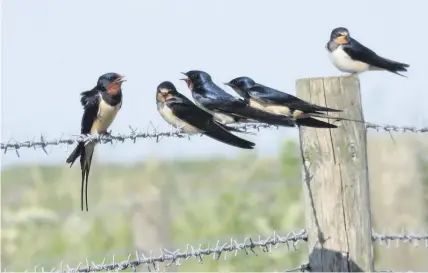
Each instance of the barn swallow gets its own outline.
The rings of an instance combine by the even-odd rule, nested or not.
[[[80,102],[84,109],[84,111],[81,122],[81,134],[87,135],[108,134],[107,130],[115,118],[122,105],[122,92],[121,87],[123,82],[126,81],[123,76],[116,73],[108,73],[99,77],[96,85],[93,89],[80,93],[81,97]],[[86,143],[80,142],[67,159],[65,163],[70,163],[70,168],[80,155],[81,175],[81,208],[83,212],[83,200],[84,186],[85,190],[86,211],[88,211],[87,191],[88,183],[88,178],[96,142],[91,141]]]
[[[197,106],[214,116],[214,118],[224,124],[240,122],[248,122],[253,120],[256,122],[260,122],[278,126],[293,127],[297,125],[294,120],[288,117],[270,113],[252,107],[242,99],[236,98],[222,89],[213,82],[211,76],[204,71],[192,70],[185,73],[181,71],[187,78],[182,79],[186,82],[191,92]]]
[[[287,93],[271,88],[255,82],[252,78],[245,77],[238,77],[225,84],[230,87],[244,99],[251,106],[258,109],[275,114],[288,116],[293,118],[298,125],[320,128],[336,128],[338,126],[312,118],[316,117],[338,119],[318,112],[322,111],[327,112],[342,112],[342,110],[334,109],[320,106],[307,102]]]
[[[397,72],[402,71],[407,72],[408,64],[398,62],[384,58],[378,55],[373,51],[361,44],[350,36],[349,30],[343,27],[339,27],[332,30],[330,37],[330,41],[326,44],[326,48],[331,61],[336,68],[341,71],[351,73],[353,74],[360,73],[371,70],[385,70],[396,74],[405,77],[405,76]]]
[[[253,149],[256,144],[238,137],[229,132],[229,127],[216,121],[211,114],[201,109],[186,97],[177,91],[176,87],[170,81],[165,81],[158,85],[156,94],[157,108],[160,114],[164,119],[168,123],[174,127],[190,134],[194,134],[201,133],[216,140],[232,146],[244,149]]]

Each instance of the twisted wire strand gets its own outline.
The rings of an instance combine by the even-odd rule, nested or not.
[[[410,233],[404,234],[406,233],[386,234],[382,234],[376,233],[373,229],[372,234],[372,241],[374,242],[378,242],[380,246],[381,245],[385,244],[388,248],[391,244],[391,242],[396,242],[397,246],[398,246],[400,242],[410,243],[411,244],[417,247],[418,247],[420,243],[423,243],[426,248],[428,248],[428,233],[417,234],[415,233]]]
[[[123,142],[130,140],[135,143],[137,139],[143,139],[147,138],[154,139],[158,142],[165,137],[170,137],[183,138],[187,136],[190,140],[190,135],[178,130],[174,129],[168,132],[158,132],[151,122],[152,129],[147,128],[144,132],[129,126],[130,129],[129,133],[113,135],[109,134],[103,135],[76,135],[73,137],[66,137],[62,134],[60,138],[52,139],[48,139],[42,134],[39,139],[35,137],[31,140],[17,141],[12,138],[6,142],[1,144],[0,150],[6,153],[10,150],[15,150],[17,156],[20,156],[18,150],[22,148],[41,148],[47,155],[48,153],[46,147],[51,146],[64,145],[71,145],[78,142],[85,142],[93,141],[101,144]],[[366,128],[378,131],[393,132],[401,132],[424,133],[428,133],[428,127],[423,127],[419,128],[410,126],[380,125],[369,123],[365,123]],[[253,133],[262,129],[279,128],[278,126],[260,123],[245,123],[231,126],[245,133]]]
[[[154,256],[152,251],[148,257],[143,254],[135,253],[135,259],[131,260],[131,253],[126,260],[116,263],[113,255],[113,260],[110,264],[106,264],[106,257],[101,264],[90,263],[87,258],[84,268],[81,263],[75,268],[64,266],[61,262],[61,270],[52,269],[50,272],[94,272],[115,270],[120,271],[130,268],[136,271],[137,266],[146,265],[149,271],[159,271],[159,263],[164,263],[166,267],[173,264],[180,265],[180,260],[197,259],[199,263],[203,262],[204,257],[212,255],[214,259],[219,259],[223,254],[225,261],[227,258],[227,254],[233,252],[235,257],[242,250],[246,255],[253,254],[257,256],[256,248],[260,248],[260,251],[270,253],[272,249],[285,244],[289,250],[296,250],[296,245],[301,241],[307,241],[308,237],[306,230],[302,230],[298,232],[290,232],[285,236],[281,236],[275,233],[263,240],[259,235],[259,239],[255,241],[250,237],[246,237],[242,243],[237,242],[232,236],[227,243],[221,244],[219,239],[215,247],[211,247],[203,248],[201,244],[196,248],[188,243],[185,251],[176,250],[172,251],[165,249],[160,249],[160,256]],[[389,242],[393,241],[409,243],[418,248],[418,242],[425,241],[425,245],[428,249],[428,233],[419,234],[413,233],[406,233],[384,234],[376,233],[373,229],[372,234],[372,242],[378,242],[382,245],[384,243],[389,246]],[[283,271],[286,272],[305,271],[310,270],[310,263],[302,263],[300,266]],[[44,267],[35,267],[33,272],[45,272]],[[377,272],[394,272],[390,270],[381,270]]]
[[[131,253],[126,260],[119,262],[115,262],[114,257],[110,264],[105,264],[106,257],[101,264],[90,263],[87,259],[85,267],[81,267],[82,263],[75,268],[61,265],[61,269],[58,271],[55,268],[48,272],[95,272],[115,270],[120,271],[131,268],[135,271],[137,266],[146,265],[149,271],[159,271],[159,263],[165,263],[166,268],[172,264],[181,265],[180,260],[187,260],[192,258],[197,259],[199,263],[203,262],[204,257],[212,255],[213,259],[218,260],[223,254],[225,261],[227,258],[227,253],[233,253],[235,257],[242,250],[246,255],[253,254],[257,256],[256,248],[260,248],[261,252],[271,252],[272,249],[284,244],[291,250],[290,245],[295,251],[298,241],[307,241],[307,234],[305,230],[297,232],[290,232],[285,236],[281,236],[275,233],[265,239],[261,239],[259,235],[259,240],[254,240],[250,237],[246,237],[241,244],[232,238],[228,242],[221,245],[219,240],[215,247],[211,247],[203,248],[201,244],[196,248],[188,243],[185,251],[176,250],[172,251],[165,249],[160,249],[160,256],[154,256],[151,251],[149,257],[135,252],[135,259],[131,259]],[[39,268],[44,272],[44,268]],[[37,273],[38,266],[35,270]]]

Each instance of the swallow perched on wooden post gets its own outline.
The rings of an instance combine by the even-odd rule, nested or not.
[[[244,149],[253,149],[256,144],[238,137],[230,133],[230,128],[214,120],[213,116],[209,113],[201,109],[192,102],[186,97],[177,91],[176,87],[170,81],[165,81],[157,86],[156,97],[157,109],[165,121],[174,127],[190,134],[194,134],[201,133],[216,140],[232,146]]]
[[[326,45],[326,48],[331,61],[336,68],[341,71],[351,73],[353,74],[360,73],[371,70],[385,70],[396,74],[405,77],[405,76],[397,72],[402,71],[407,72],[408,64],[403,63],[384,58],[378,55],[373,51],[361,44],[350,36],[349,30],[343,27],[339,27],[332,30],[329,41]]]
[[[314,118],[313,117],[340,119],[338,118],[332,117],[319,112],[343,112],[341,110],[320,106],[307,102],[287,93],[271,88],[255,82],[254,80],[248,77],[242,76],[234,79],[229,82],[224,84],[230,87],[253,107],[270,113],[292,117],[298,125],[319,128],[337,128],[337,126]]]
[[[107,73],[99,77],[97,84],[93,89],[81,93],[81,97],[80,102],[84,109],[84,111],[81,123],[81,134],[87,135],[108,134],[107,130],[115,118],[122,105],[122,92],[121,87],[123,82],[126,81],[123,76],[116,73]],[[88,178],[90,170],[93,153],[95,148],[96,142],[90,141],[86,143],[79,142],[77,146],[69,156],[66,161],[66,163],[70,163],[70,168],[80,155],[81,175],[81,208],[83,212],[83,203],[84,187],[85,189],[86,212],[88,209],[87,190],[88,184]]]
[[[240,122],[250,122],[252,121],[266,123],[272,125],[290,127],[296,127],[295,121],[291,118],[270,113],[252,107],[242,99],[236,98],[222,89],[213,82],[211,77],[207,72],[196,70],[192,70],[185,73],[181,72],[188,78],[181,79],[186,82],[191,92],[197,106],[213,115],[215,119],[225,124]]]

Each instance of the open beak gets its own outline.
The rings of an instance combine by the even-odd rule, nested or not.
[[[120,76],[113,82],[116,83],[121,83],[125,81],[126,81],[128,80],[124,79],[124,76]]]
[[[183,80],[187,82],[189,81],[189,79],[186,74],[187,73],[181,72],[179,72],[187,77],[185,78],[183,78],[179,80]]]

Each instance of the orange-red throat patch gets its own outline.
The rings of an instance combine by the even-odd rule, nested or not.
[[[116,95],[121,89],[122,82],[114,82],[109,84],[107,89],[107,93],[111,95]]]
[[[340,36],[334,39],[335,43],[340,44],[346,44],[348,43],[348,39],[347,36],[341,35],[343,36]]]
[[[188,78],[184,78],[180,80],[184,80],[186,83],[189,89],[192,90],[193,89],[193,85],[191,80]]]
[[[161,102],[163,102],[172,98],[173,98],[173,96],[169,91],[168,89],[162,89],[158,91],[157,96],[157,100]]]

